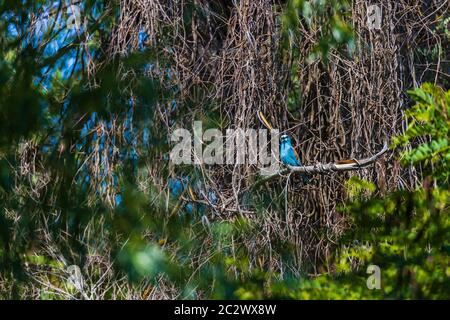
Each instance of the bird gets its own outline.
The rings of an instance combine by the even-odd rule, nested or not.
[[[281,162],[285,165],[294,166],[301,166],[301,162],[297,152],[292,145],[291,137],[285,134],[283,134],[280,139],[280,156]],[[260,110],[258,110],[257,115],[259,119],[264,126],[271,131],[275,130]],[[355,159],[341,159],[343,160],[338,160],[334,163],[335,165],[356,164],[361,164]],[[306,184],[310,179],[304,173],[303,176],[303,180]]]
[[[280,159],[283,164],[297,167],[301,165],[300,157],[292,145],[291,137],[287,134],[283,134],[280,138]],[[258,111],[257,115],[259,119],[271,132],[273,128],[261,111]],[[307,183],[310,179],[303,173],[302,176],[304,183]]]
[[[293,148],[291,139],[288,135],[284,134],[283,134],[280,139],[280,158],[283,164],[293,166],[297,166],[295,167],[301,166],[301,162],[299,158],[298,154],[294,148]]]
[[[301,166],[301,163],[300,158],[298,154],[292,145],[291,137],[286,134],[283,134],[280,139],[280,159],[283,164],[286,165],[297,167]],[[309,179],[306,175],[302,174],[303,181],[306,183],[310,180]]]

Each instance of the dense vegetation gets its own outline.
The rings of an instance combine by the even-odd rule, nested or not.
[[[450,5],[444,0],[388,3],[373,1],[383,8],[383,29],[368,29],[365,4],[342,0],[296,1],[181,1],[20,1],[0,1],[0,299],[80,299],[263,298],[320,299],[413,298],[450,298],[450,148],[449,144],[450,112]],[[345,158],[360,158],[377,152],[386,140],[391,150],[372,167],[358,171],[311,176],[306,185],[296,173],[261,182],[257,165],[173,165],[169,160],[171,132],[182,127],[191,130],[193,121],[202,120],[204,128],[260,128],[256,110],[261,110],[275,127],[290,134],[304,164],[325,163]],[[381,268],[381,288],[372,290],[367,287],[368,265]],[[79,266],[83,282],[74,281],[69,266]]]

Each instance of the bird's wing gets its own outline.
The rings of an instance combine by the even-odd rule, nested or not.
[[[299,160],[296,157],[294,149],[292,147],[288,147],[290,148],[285,152],[284,157],[282,153],[281,158],[281,159],[284,164],[294,166],[300,166]]]
[[[295,156],[296,160],[297,161],[299,166],[301,165],[300,158],[296,150],[292,147],[293,152]]]

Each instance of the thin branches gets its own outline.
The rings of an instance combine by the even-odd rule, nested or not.
[[[413,4],[407,1],[376,1],[372,3],[382,7],[383,25],[381,30],[369,30],[367,23],[367,2],[352,0],[345,20],[355,29],[354,54],[349,56],[347,48],[332,48],[329,54],[329,64],[310,59],[310,55],[322,38],[326,29],[322,27],[329,19],[328,15],[313,14],[306,23],[301,18],[295,30],[290,31],[287,45],[283,41],[282,22],[285,6],[274,6],[272,0],[242,1],[195,1],[195,9],[188,24],[183,18],[188,2],[182,0],[164,1],[139,1],[121,0],[122,15],[109,49],[112,56],[139,49],[139,33],[144,32],[149,36],[145,46],[152,47],[165,43],[171,45],[163,50],[173,63],[170,67],[173,82],[180,90],[176,98],[177,110],[189,105],[188,114],[166,126],[185,125],[202,116],[212,106],[219,115],[217,121],[229,127],[253,128],[255,124],[255,110],[260,110],[273,125],[291,136],[303,163],[318,164],[297,168],[286,168],[284,173],[306,172],[312,175],[311,188],[288,189],[287,214],[277,211],[272,205],[266,209],[264,217],[254,219],[268,232],[256,240],[259,245],[251,244],[254,239],[249,239],[247,244],[253,253],[266,250],[274,237],[285,233],[284,241],[290,241],[300,248],[299,259],[303,264],[317,260],[327,250],[330,238],[338,238],[345,228],[344,218],[336,212],[336,207],[346,200],[345,183],[351,173],[375,183],[381,193],[403,186],[413,186],[421,174],[413,169],[401,169],[393,154],[375,168],[370,166],[386,152],[386,146],[373,157],[363,158],[368,154],[373,154],[386,138],[400,134],[407,124],[402,122],[402,115],[409,102],[402,93],[425,79],[436,79],[438,73],[442,73],[444,58],[433,58],[432,48],[443,43],[432,27],[437,16],[448,10],[447,1],[417,1]],[[256,166],[223,165],[212,168],[198,167],[205,182],[217,192],[220,201],[216,208],[234,208],[229,211],[212,210],[224,219],[232,219],[250,209],[244,194],[260,184]],[[272,185],[252,196],[257,197],[277,197],[276,186]],[[175,114],[162,102],[157,108],[164,117],[171,120]],[[317,228],[327,229],[327,239],[322,239],[314,233]],[[162,181],[158,168],[152,168],[152,181]],[[336,163],[331,161],[344,158],[359,159],[349,163]],[[280,266],[272,258],[271,267]],[[327,173],[341,172],[335,176]]]
[[[277,177],[280,177],[290,173],[296,173],[319,174],[327,174],[336,172],[353,171],[362,169],[372,164],[388,151],[388,146],[386,142],[383,147],[379,152],[372,156],[367,158],[356,160],[358,159],[345,160],[332,163],[318,163],[314,165],[304,166],[288,166],[279,172],[275,174],[265,177],[262,179],[257,181],[252,187],[254,189],[263,184]]]

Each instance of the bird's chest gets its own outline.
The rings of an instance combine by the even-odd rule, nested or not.
[[[280,149],[280,155],[281,161],[285,164],[289,165],[296,166],[300,165],[300,162],[294,150],[291,145],[282,145]]]
[[[281,158],[283,158],[289,156],[291,149],[290,150],[289,146],[283,145],[280,148],[280,154]]]

